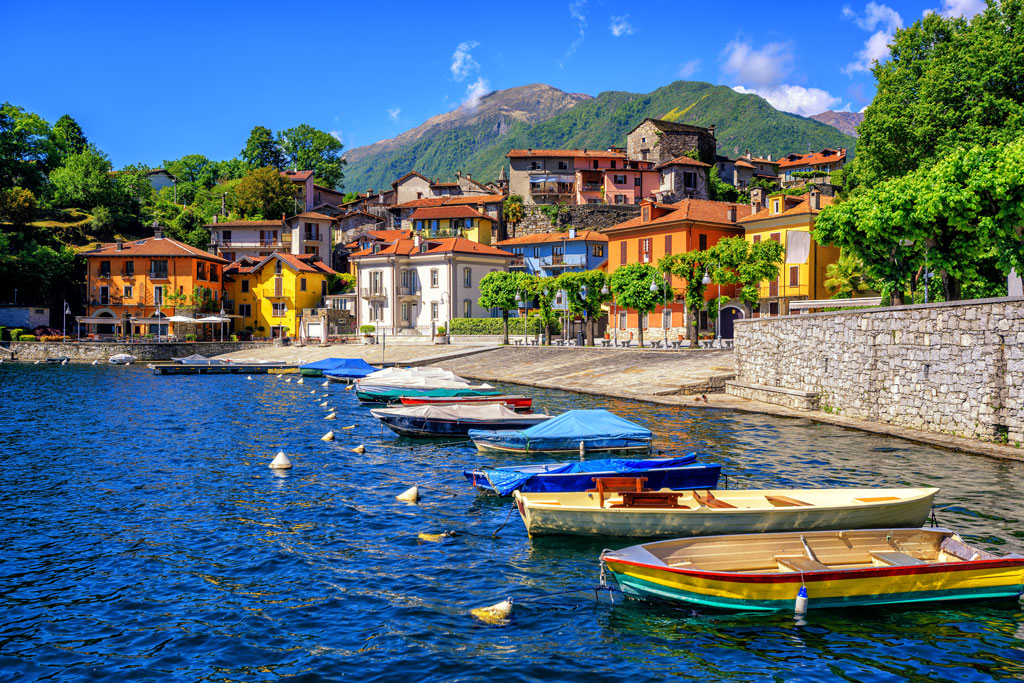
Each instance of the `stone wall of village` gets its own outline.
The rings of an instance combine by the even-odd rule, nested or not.
[[[514,237],[546,233],[572,226],[580,230],[603,230],[638,216],[640,212],[639,206],[606,204],[592,205],[563,205],[554,225],[540,209],[534,206],[525,206],[525,217],[513,230],[509,229],[508,237]]]
[[[728,393],[788,405],[797,391],[817,394],[818,410],[898,426],[1018,445],[1024,442],[1024,298],[1005,298],[745,320],[735,323],[736,384],[727,388]]]
[[[8,347],[18,362],[30,362],[66,356],[73,362],[81,362],[97,360],[105,362],[112,356],[118,354],[130,354],[142,361],[168,361],[174,358],[198,354],[210,357],[222,354],[239,352],[267,347],[267,342],[190,342],[168,343],[70,342],[11,342]],[[4,353],[2,357],[6,360],[10,360],[10,354]]]

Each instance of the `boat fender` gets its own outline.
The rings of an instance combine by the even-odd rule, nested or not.
[[[512,601],[510,598],[491,606],[472,609],[470,613],[475,618],[484,623],[497,625],[504,624],[512,613]]]
[[[580,460],[582,461],[584,460],[585,448],[585,442],[581,439],[579,446],[579,452]]]
[[[366,449],[365,450],[365,445],[361,444],[353,449],[352,448],[352,452],[357,453],[364,453]]]
[[[343,430],[347,430],[354,429],[356,425],[353,424],[353,425],[342,427]]]
[[[321,438],[322,441],[332,441],[336,438],[333,431],[329,431],[322,437]]]
[[[292,464],[289,458],[280,450],[268,467],[272,469],[292,469]]]
[[[324,382],[320,385],[323,387],[328,387],[329,385],[329,380]]]
[[[397,496],[395,499],[406,502],[417,502],[419,499],[419,486],[413,486]]]
[[[36,364],[40,364],[40,362],[41,361],[37,360],[33,363]]]
[[[100,362],[98,360],[94,360],[92,363],[92,365],[96,365]]]
[[[297,381],[296,383],[299,384],[303,384],[304,382],[303,378],[300,377]]]
[[[292,382],[292,380],[290,377],[285,380],[288,383]]]
[[[328,402],[326,401],[325,401],[320,404],[319,403],[319,407],[324,407],[325,409],[328,405]]]
[[[331,412],[323,419],[328,420],[332,420],[336,419],[336,412]]]
[[[326,392],[322,394],[323,399],[324,398],[326,398],[330,395]]]
[[[68,359],[64,359],[61,363],[61,365],[65,365],[69,363],[69,361]]]
[[[354,386],[350,384],[346,386],[345,389],[347,391],[351,390],[353,387]]]
[[[796,615],[802,615],[806,613],[808,605],[808,596],[806,586],[801,586],[798,592],[795,602],[794,610]]]

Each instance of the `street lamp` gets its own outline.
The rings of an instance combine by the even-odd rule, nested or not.
[[[528,345],[527,335],[528,307],[526,302],[525,293],[522,294],[517,290],[515,299],[517,308],[522,308],[523,312],[524,332],[524,339],[523,341],[524,347]]]
[[[444,308],[446,296],[450,303],[451,298],[448,291],[442,291],[440,299],[440,304],[442,308]],[[447,338],[450,340],[450,334],[450,330],[448,330],[446,324],[445,329]],[[446,312],[446,322],[449,318]]]
[[[613,298],[612,303],[612,314],[613,332],[615,339],[614,345],[617,346],[617,322],[615,319],[615,302]],[[609,295],[610,291],[606,283],[601,289],[601,293],[603,297],[607,297]]]
[[[666,325],[664,311],[667,310],[667,280],[663,277],[662,283],[663,303],[662,324],[664,336],[664,344],[665,348],[668,348],[668,326]],[[650,291],[655,294],[658,290],[658,286],[655,277],[652,277],[652,282],[650,287]]]
[[[584,321],[584,337],[587,334],[586,330],[589,322],[589,317],[586,308],[586,302],[588,291],[586,285],[582,285],[580,289],[580,296],[583,309]]]
[[[717,283],[718,297],[716,301],[717,318],[716,325],[716,338],[718,341],[717,346],[721,348],[721,300],[721,284],[720,282]],[[712,280],[707,269],[706,270],[701,282],[706,286],[711,284]],[[719,266],[716,263],[716,268]]]

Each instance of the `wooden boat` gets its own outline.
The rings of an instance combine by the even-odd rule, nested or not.
[[[627,596],[693,603],[720,608],[751,610],[792,610],[801,586],[806,586],[807,609],[985,598],[1020,597],[1024,580],[1024,556],[1011,554],[1000,557],[964,543],[962,537],[947,529],[894,528],[888,529],[823,531],[682,538],[638,545],[615,551],[605,551],[600,558]]]
[[[696,452],[681,457],[637,460],[605,459],[483,468],[463,472],[465,477],[480,490],[506,497],[516,490],[527,492],[556,492],[585,491],[595,486],[595,480],[622,477],[628,478],[643,477],[645,486],[654,489],[671,489],[716,488],[720,475],[721,465],[695,464]]]
[[[652,538],[764,532],[920,526],[927,519],[937,488],[752,490],[687,491],[641,491],[638,484],[634,490],[602,490],[600,480],[596,491],[571,493],[514,493],[518,507],[530,535],[558,534]]]
[[[519,395],[498,395],[488,396],[433,397],[415,396],[400,396],[398,402],[404,406],[421,405],[463,404],[486,403],[501,403],[511,409],[522,412],[531,410],[532,404],[532,398]]]
[[[121,354],[115,354],[108,359],[108,362],[112,364],[128,365],[138,360],[136,357],[130,354],[123,353]]]
[[[365,387],[357,385],[356,394],[359,401],[372,403],[389,403],[407,396],[430,397],[440,397],[489,396],[500,395],[501,392],[486,384],[472,385],[445,387],[428,386],[420,387]]]
[[[482,428],[492,430],[526,428],[552,418],[546,415],[518,413],[498,403],[476,405],[447,404],[443,405],[424,405],[370,410],[371,414],[400,436],[423,437],[439,437],[466,436],[470,429]]]
[[[46,363],[53,364],[63,364],[70,361],[70,357],[66,356],[59,356],[57,357],[50,357],[46,358]]]
[[[570,410],[545,423],[520,431],[501,431],[471,430],[469,435],[479,451],[522,454],[544,454],[548,456],[567,456],[582,453],[621,453],[636,456],[649,454],[654,433],[644,427],[604,410]]]

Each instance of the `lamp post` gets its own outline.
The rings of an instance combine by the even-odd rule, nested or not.
[[[524,334],[524,338],[523,343],[524,347],[527,346],[527,331],[528,311],[528,307],[525,294],[517,290],[515,300],[517,305],[517,309],[520,308],[523,310]]]
[[[612,308],[612,312],[613,332],[616,338],[615,341],[615,346],[617,346],[617,324],[615,320],[615,303],[613,298]],[[606,284],[602,287],[601,292],[602,296],[605,297],[611,292]]]
[[[440,298],[440,302],[442,309],[444,309],[446,296],[450,302],[450,296],[447,291],[443,291]],[[446,326],[445,324],[446,339],[450,339],[450,330],[447,329],[447,325],[448,317],[446,312]]]
[[[584,338],[586,335],[587,326],[589,323],[589,317],[586,306],[586,302],[588,291],[586,285],[582,285],[580,289],[580,295],[582,306],[584,310],[583,312],[584,332],[583,330]]]
[[[663,277],[662,285],[663,301],[663,308],[662,323],[664,338],[664,344],[665,348],[668,348],[668,327],[665,323],[665,317],[664,312],[667,308],[667,304],[665,301],[667,298],[667,280]],[[656,281],[656,277],[653,277],[650,289],[651,293],[655,293],[659,290]]]
[[[720,329],[721,317],[721,284],[717,282],[718,297],[716,301],[717,318],[716,323],[716,332],[717,346],[721,348],[721,333]],[[712,280],[707,269],[706,270],[701,282],[706,286],[710,284]],[[719,266],[716,262],[716,268]]]

